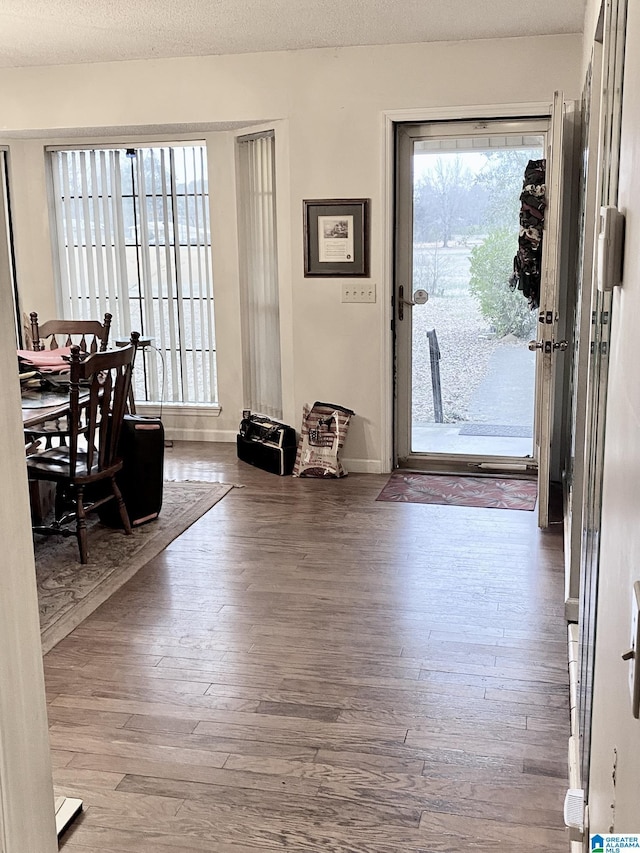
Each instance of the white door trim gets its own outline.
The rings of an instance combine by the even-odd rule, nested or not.
[[[24,451],[24,443],[16,368],[15,335],[4,183],[0,180],[0,400],[0,429],[5,445],[0,461],[0,473],[5,487],[0,492],[0,529],[3,533],[3,552],[0,603],[0,774],[0,849],[6,853],[55,853],[57,843],[44,685],[36,584]]]

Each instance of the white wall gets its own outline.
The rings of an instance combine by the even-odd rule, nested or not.
[[[384,209],[384,111],[492,104],[550,102],[554,89],[563,89],[569,98],[579,97],[582,42],[578,35],[523,39],[315,50],[279,53],[4,70],[0,70],[0,114],[6,134],[31,139],[10,141],[18,268],[23,308],[47,315],[54,307],[43,163],[43,144],[75,133],[75,128],[130,128],[119,135],[119,142],[147,126],[168,128],[178,124],[280,120],[278,135],[280,266],[284,321],[282,332],[285,380],[285,418],[298,427],[302,404],[317,399],[340,403],[356,410],[345,450],[354,470],[382,471],[388,456],[383,427],[391,408],[380,373],[390,372],[388,314],[390,287],[385,260],[389,232]],[[242,405],[237,284],[237,257],[234,209],[232,148],[225,139],[212,143],[219,157],[211,182],[221,414],[212,428],[206,417],[194,421],[192,437],[209,434],[229,440],[235,435]],[[372,199],[371,279],[378,287],[376,305],[342,305],[339,280],[303,279],[302,199],[365,197]]]
[[[631,0],[629,7],[625,70],[619,207],[627,217],[623,285],[614,296],[607,416],[595,670],[590,790],[589,794],[592,832],[607,832],[611,826],[617,832],[640,832],[640,721],[632,717],[627,678],[629,665],[620,658],[629,647],[632,592],[633,582],[640,579],[640,384],[638,378],[638,319],[640,312],[640,111],[635,88],[640,82],[640,6]],[[612,777],[614,751],[617,755],[616,781]]]

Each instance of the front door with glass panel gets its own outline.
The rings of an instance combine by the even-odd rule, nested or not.
[[[518,243],[524,175],[529,162],[545,160],[549,120],[539,119],[526,121],[454,122],[399,126],[397,139],[396,342],[396,388],[395,441],[396,461],[399,466],[465,468],[478,465],[506,470],[535,471],[535,446],[536,354],[528,345],[538,334],[538,303],[510,284]]]

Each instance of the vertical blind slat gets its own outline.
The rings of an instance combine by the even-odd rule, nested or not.
[[[74,319],[78,317],[78,310],[81,303],[81,296],[78,290],[75,251],[75,238],[73,226],[73,217],[72,213],[70,171],[72,162],[71,157],[61,155],[62,185],[62,205],[61,218],[64,218],[64,241],[61,247],[61,251],[67,258],[69,276],[65,302],[63,310],[68,310],[70,318]]]
[[[202,356],[207,352],[208,342],[208,329],[206,319],[206,308],[207,304],[203,287],[202,248],[200,236],[204,233],[200,220],[200,206],[201,182],[196,149],[192,148],[190,152],[190,159],[189,168],[193,177],[193,222],[198,236],[194,258],[194,272],[197,282],[197,294],[194,300],[194,309],[197,313],[200,336],[200,357],[196,359],[196,348],[194,340],[194,370],[197,374],[196,362],[201,363],[202,367],[200,382],[201,393],[204,399],[209,399],[212,377],[210,373],[210,364],[208,358]],[[185,162],[185,174],[189,171]],[[185,149],[185,161],[187,156]]]
[[[111,167],[112,152],[106,152],[102,149],[99,153],[99,170],[101,175],[102,191],[99,201],[101,221],[104,231],[104,239],[105,249],[103,275],[103,284],[104,290],[102,297],[104,304],[104,308],[114,314],[109,295],[114,292],[116,279],[115,268],[115,260],[114,256],[116,243],[111,212]],[[116,314],[116,325],[120,327],[119,319]]]
[[[74,184],[72,198],[72,206],[74,229],[76,236],[74,243],[78,275],[77,282],[78,291],[80,295],[80,305],[79,316],[83,317],[87,304],[87,280],[82,245],[85,240],[85,223],[82,216],[81,200],[80,196],[82,191],[81,180],[82,163],[80,156],[81,152],[74,152],[73,163],[73,174]]]
[[[175,176],[175,155],[173,149],[169,149],[168,153],[170,168],[168,197],[171,201],[171,215],[172,227],[171,232],[174,238],[173,249],[171,253],[175,278],[175,295],[174,299],[176,308],[175,321],[179,347],[178,360],[179,381],[182,399],[186,399],[186,388],[188,384],[188,366],[186,340],[186,329],[185,322],[187,318],[185,311],[186,294],[183,289],[182,262],[182,241],[180,231],[180,215]],[[189,230],[185,222],[185,229],[188,235]],[[188,236],[186,242],[188,248]]]
[[[190,213],[189,194],[189,186],[186,179],[187,169],[187,154],[186,149],[181,149],[181,170],[185,178],[183,185],[184,201],[184,210],[186,237],[186,252],[188,291],[189,297],[183,305],[184,313],[189,312],[191,337],[190,344],[185,339],[185,349],[191,354],[185,358],[185,370],[188,366],[190,382],[199,385],[201,377],[199,377],[196,362],[197,341],[196,336],[196,329],[201,327],[201,322],[196,323],[196,295],[194,289],[194,275],[192,249],[192,218]],[[179,270],[182,265],[182,257],[180,257],[178,264]],[[182,246],[176,249],[182,255]]]
[[[114,313],[118,319],[118,327],[122,336],[127,336],[133,331],[129,300],[128,268],[126,250],[122,192],[122,166],[120,151],[115,151],[112,166],[113,186],[113,206],[115,241],[117,256],[118,276],[115,283],[116,287],[113,293],[111,303],[116,309]]]
[[[65,304],[63,310],[66,314],[68,302],[68,285],[66,290],[62,293],[62,289],[70,280],[70,275],[68,261],[68,253],[66,249],[65,230],[65,219],[62,210],[60,215],[56,216],[56,229],[58,256],[59,265],[58,280],[60,291],[60,302]],[[64,159],[61,152],[55,154],[52,159],[52,175],[55,198],[62,200],[62,205],[64,205],[64,192],[62,184],[62,171]]]
[[[92,152],[80,152],[81,176],[81,201],[82,219],[84,226],[84,245],[80,250],[85,262],[88,309],[90,316],[99,316],[99,306],[97,297],[93,253],[93,231],[94,231],[90,209],[89,197],[92,190],[90,183],[90,168],[87,163],[87,155]]]
[[[212,277],[212,270],[210,240],[209,202],[206,154],[204,146],[200,150],[200,167],[199,172],[201,183],[201,190],[200,199],[203,228],[203,269],[206,299],[205,307],[207,322],[206,326],[208,335],[210,380],[211,386],[209,390],[209,395],[215,395],[217,386],[216,362],[214,356],[216,348],[214,317],[214,283]]]
[[[203,285],[203,266],[202,261],[203,253],[200,236],[204,234],[200,219],[200,197],[202,190],[202,182],[200,178],[199,164],[195,149],[191,149],[191,156],[190,169],[193,176],[193,221],[198,237],[194,260],[194,266],[197,283],[197,295],[193,306],[197,308],[198,322],[198,328],[200,332],[200,351],[202,355],[207,351],[208,343],[208,329],[206,319],[207,304],[205,291]],[[203,367],[200,382],[201,392],[204,399],[209,399],[213,378],[210,371],[210,364],[208,358],[202,358],[201,362]],[[196,361],[195,354],[196,347],[194,342],[194,366]],[[187,169],[185,164],[185,174]]]
[[[141,315],[144,319],[145,333],[150,335],[151,329],[155,331],[155,343],[164,358],[166,348],[162,304],[162,277],[160,273],[158,221],[156,215],[155,186],[154,182],[155,162],[153,150],[145,151],[138,149],[136,164],[137,168],[135,175],[138,187],[132,188],[133,202],[137,211],[137,218],[139,225],[139,233],[137,237],[140,247],[140,259],[142,271],[142,280],[138,283],[141,294]],[[152,399],[161,399],[164,391],[159,389],[157,371],[150,371],[148,378]],[[147,183],[147,172],[149,168],[151,180]],[[153,254],[151,250],[150,239],[153,235]],[[154,298],[154,282],[157,294]],[[151,207],[151,217],[149,217],[149,207]]]
[[[105,264],[103,256],[103,238],[104,228],[101,220],[100,199],[102,194],[101,185],[101,177],[99,173],[98,162],[95,151],[90,151],[90,176],[93,189],[89,201],[92,207],[91,214],[94,227],[93,232],[95,248],[96,297],[98,305],[98,314],[101,319],[107,310],[106,305],[105,282]]]
[[[168,337],[172,345],[168,349],[171,365],[171,377],[173,398],[180,400],[180,381],[178,355],[178,350],[181,346],[177,334],[175,313],[176,309],[176,300],[174,282],[175,269],[172,262],[171,243],[171,233],[173,225],[173,221],[169,214],[167,194],[167,188],[165,156],[165,149],[160,148],[160,186],[161,192],[159,197],[164,221],[164,246],[165,280],[167,292]]]

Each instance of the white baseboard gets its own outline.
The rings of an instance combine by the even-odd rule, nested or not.
[[[347,472],[378,474],[384,473],[382,464],[380,460],[354,459],[345,459],[342,460]]]
[[[170,426],[165,423],[165,438],[168,440],[231,443],[235,444],[236,440],[237,430],[224,430],[209,428],[189,428]]]
[[[216,418],[220,416],[222,411],[221,407],[213,404],[209,405],[200,404],[166,403],[162,405],[155,403],[140,402],[136,404],[136,412],[141,415],[155,417],[161,416],[170,418],[174,417],[182,419],[198,417],[205,418]]]
[[[80,799],[62,796],[55,799],[55,814],[57,835],[60,836],[76,816],[82,809],[84,802]]]
[[[568,773],[569,789],[582,790],[580,755],[579,721],[578,716],[579,660],[579,632],[578,625],[574,623],[567,626],[569,683],[571,719],[571,730],[568,742]],[[582,840],[578,840],[580,834],[580,830],[569,830],[570,844],[571,853],[577,853],[585,849],[584,840],[588,838],[588,805],[585,809],[585,824],[582,836]]]
[[[165,438],[170,441],[236,442],[237,429],[230,429],[220,428],[220,416],[222,409],[217,405],[166,404],[161,408],[156,404],[139,403],[136,407],[137,414],[149,417],[161,417],[164,425]]]
[[[570,623],[567,628],[568,644],[568,664],[569,682],[571,733],[572,737],[579,741],[578,714],[579,671],[580,662],[579,654],[579,631],[577,623]]]
[[[165,421],[165,438],[170,441],[191,441],[212,442],[231,443],[235,444],[236,440],[237,430],[227,430],[210,427],[202,428],[182,427],[170,424]],[[342,460],[347,472],[378,474],[384,473],[383,464],[380,460],[356,459],[345,458]]]

